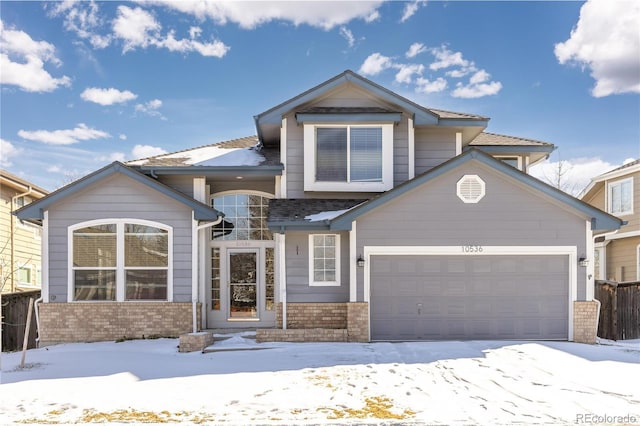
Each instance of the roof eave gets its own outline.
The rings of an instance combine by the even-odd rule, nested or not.
[[[318,231],[322,230],[325,231],[331,229],[329,221],[301,222],[302,221],[267,221],[267,227],[273,232],[282,233],[286,231]]]
[[[134,166],[142,173],[153,175],[191,175],[196,174],[202,176],[236,176],[240,175],[247,176],[281,176],[284,168],[280,163],[280,165],[260,166]]]

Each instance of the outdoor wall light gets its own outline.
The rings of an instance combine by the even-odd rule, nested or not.
[[[357,266],[360,267],[364,267],[365,263],[365,261],[362,256],[363,255],[359,255],[357,259]]]
[[[587,257],[581,256],[579,259],[578,264],[579,262],[579,266],[583,267],[587,267],[589,263],[589,260],[585,258]]]

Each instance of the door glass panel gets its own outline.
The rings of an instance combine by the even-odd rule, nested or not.
[[[220,249],[216,247],[211,249],[211,309],[217,311],[221,309],[221,293],[220,295],[221,288],[220,275],[221,271],[220,264]]]
[[[229,307],[230,318],[257,318],[257,252],[238,252],[229,254],[229,266],[230,288],[229,296],[230,300]]]
[[[274,248],[266,248],[265,251],[266,256],[265,263],[265,309],[269,311],[274,310],[274,293],[275,295],[274,287],[275,283],[274,270]]]

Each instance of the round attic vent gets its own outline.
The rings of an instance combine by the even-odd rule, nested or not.
[[[464,175],[457,183],[457,196],[465,203],[477,203],[485,196],[485,183],[478,175]]]

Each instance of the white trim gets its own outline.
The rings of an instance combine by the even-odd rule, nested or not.
[[[193,197],[195,200],[206,204],[207,199],[206,196],[206,177],[193,177]]]
[[[462,133],[460,132],[456,132],[455,138],[455,148],[456,156],[460,155],[462,152]]]
[[[409,117],[408,122],[408,179],[410,180],[415,177],[415,129],[413,119]]]
[[[456,194],[460,200],[461,200],[466,204],[474,204],[479,202],[485,196],[486,192],[486,185],[483,179],[477,175],[473,174],[471,175],[465,175],[461,177],[458,181],[456,185]],[[470,198],[467,194],[463,193],[463,185],[470,180],[478,184],[480,188],[480,193],[474,198]]]
[[[640,230],[638,231],[631,231],[627,232],[619,233],[616,231],[613,233],[605,235],[605,241],[612,240],[627,238],[632,237],[640,236]]]
[[[355,192],[383,192],[393,188],[393,124],[389,123],[373,123],[365,125],[353,124],[334,124],[330,125],[320,124],[304,124],[304,191]],[[382,131],[382,182],[319,182],[315,181],[316,169],[316,128],[329,127],[331,128],[342,127],[350,128],[355,127],[380,127]],[[347,155],[350,156],[350,150],[347,148]],[[350,132],[347,132],[347,137],[350,138]],[[347,160],[347,167],[349,167],[349,160]]]
[[[606,280],[606,244],[600,243],[594,245],[594,279],[599,280]],[[595,254],[597,251],[599,258],[599,269],[597,275],[595,269]]]
[[[279,185],[279,191],[278,198],[287,198],[287,119],[283,117],[282,121],[280,139],[280,152],[281,162],[283,165],[282,176],[281,174]],[[276,185],[278,185],[278,182],[276,178]],[[278,189],[275,190],[278,192]]]
[[[41,297],[44,303],[49,303],[49,223],[48,210],[43,211],[42,239],[41,248]]]
[[[607,181],[606,188],[606,194],[607,198],[606,203],[607,212],[613,215],[618,216],[623,216],[632,215],[634,212],[634,180],[633,176],[628,178],[612,181]],[[626,183],[631,183],[631,192],[630,190],[631,197],[630,206],[630,210],[626,211],[618,212],[613,212],[612,205],[611,206],[612,200],[610,195],[613,187],[617,186],[621,186]]]
[[[340,286],[341,282],[340,247],[341,243],[339,234],[321,233],[310,234],[308,238],[309,274],[309,286]],[[335,281],[314,281],[314,236],[335,236]]]
[[[149,300],[152,302],[164,301],[169,302],[173,302],[173,227],[163,223],[141,219],[127,218],[107,218],[82,222],[71,225],[67,227],[67,302],[81,303],[86,302],[114,302],[110,300],[100,301],[74,301],[74,288],[73,246],[73,232],[78,229],[96,225],[116,224],[116,298],[115,302],[145,302],[148,300],[125,300],[125,274],[126,270],[124,257],[125,239],[124,224],[133,224],[154,227],[167,231],[167,243],[168,247],[167,260],[167,300]],[[150,268],[153,269],[165,270],[165,268]],[[94,268],[83,268],[86,269],[96,269]]]
[[[371,274],[370,269],[372,256],[379,255],[407,255],[462,256],[478,256],[523,255],[568,255],[568,279],[569,283],[568,318],[568,340],[573,341],[573,302],[577,300],[577,246],[481,246],[481,250],[470,253],[465,251],[465,246],[364,246],[364,253],[365,266],[364,275],[364,301],[370,305],[370,286]],[[371,339],[370,330],[369,331],[369,340]]]
[[[349,293],[349,302],[357,302],[357,257],[358,259],[357,248],[356,221],[352,221],[351,229],[349,232],[349,242],[350,248],[349,252],[350,262],[350,270]]]
[[[586,242],[586,251],[585,255],[589,261],[586,268],[586,295],[585,299],[588,301],[594,300],[595,286],[594,278],[595,272],[595,267],[594,254],[595,250],[593,234],[591,223],[591,220],[585,220]]]
[[[592,179],[593,183],[601,182],[606,180],[613,179],[620,177],[640,171],[640,164],[635,164],[637,165],[627,167],[616,171],[616,170],[603,174]]]
[[[279,286],[280,301],[282,304],[282,329],[287,329],[287,311],[286,307],[287,299],[286,270],[286,258],[285,254],[286,250],[286,240],[285,234],[275,234],[276,240],[276,251],[275,253],[277,261],[274,265],[277,264],[277,270]]]
[[[199,234],[198,227],[198,222],[195,218],[193,210],[192,212],[191,243],[191,280],[192,286],[191,290],[192,312],[192,332],[195,333],[198,331],[197,322],[197,314],[196,309],[198,297],[198,276],[199,244],[198,238]],[[195,184],[196,179],[194,179],[194,188]]]
[[[523,157],[518,155],[497,155],[493,157],[504,162],[504,160],[509,159],[516,159],[517,161],[517,166],[516,168],[521,171],[526,172],[526,171],[523,167]],[[506,164],[510,165],[511,164],[505,163]],[[527,159],[528,161],[528,156]]]

